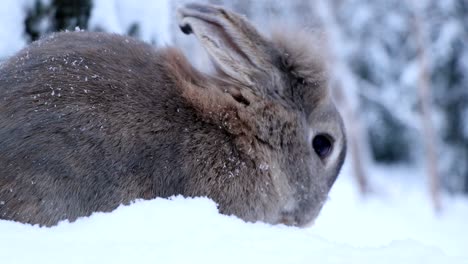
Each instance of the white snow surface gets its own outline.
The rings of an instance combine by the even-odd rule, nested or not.
[[[445,197],[444,210],[440,215],[435,215],[431,209],[424,191],[405,181],[396,181],[405,174],[400,171],[392,171],[400,176],[385,180],[379,184],[390,184],[394,179],[398,184],[380,186],[385,190],[365,198],[357,195],[351,179],[345,171],[332,190],[330,198],[316,222],[313,226],[305,229],[260,223],[246,223],[236,217],[219,214],[214,202],[206,198],[192,198],[174,197],[170,199],[159,198],[148,201],[138,201],[128,206],[122,206],[110,213],[95,213],[90,217],[79,218],[75,223],[61,222],[57,227],[45,228],[0,220],[0,259],[2,264],[43,263],[247,263],[431,263],[468,263],[468,233],[465,227],[468,216],[468,201],[464,198]]]

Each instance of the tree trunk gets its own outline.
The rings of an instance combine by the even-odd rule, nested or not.
[[[429,191],[434,209],[437,212],[441,210],[440,192],[439,173],[439,169],[437,155],[437,142],[433,124],[431,119],[432,107],[431,85],[429,67],[428,63],[429,61],[427,50],[427,44],[424,26],[424,19],[422,15],[423,11],[416,7],[415,9],[414,22],[414,29],[417,43],[418,51],[419,77],[418,75],[418,92],[420,103],[421,111],[420,115],[424,140],[424,144],[426,157],[426,167],[429,185]],[[418,5],[414,2],[414,6]]]

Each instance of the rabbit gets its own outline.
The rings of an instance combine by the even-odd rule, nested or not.
[[[213,72],[203,72],[194,68],[180,50],[173,47],[155,47],[127,36],[82,31],[54,33],[29,45],[0,65],[0,218],[41,226],[52,226],[63,220],[74,221],[79,217],[88,216],[95,212],[110,212],[122,204],[128,204],[138,199],[166,198],[177,195],[188,197],[208,197],[218,204],[219,213],[236,216],[247,222],[261,222],[303,227],[311,224],[318,215],[339,172],[345,158],[346,144],[343,122],[328,89],[326,67],[318,42],[313,42],[303,33],[275,33],[269,38],[264,36],[242,16],[218,6],[198,4],[188,4],[178,9],[177,20],[184,34],[193,34],[206,50],[215,66]]]

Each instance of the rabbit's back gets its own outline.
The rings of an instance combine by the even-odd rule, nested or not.
[[[56,34],[34,43],[4,63],[0,69],[0,161],[0,217],[6,219],[14,219],[24,222],[53,224],[60,219],[73,219],[81,215],[87,215],[94,211],[107,211],[137,198],[154,197],[156,189],[158,197],[181,193],[182,184],[171,184],[171,181],[179,181],[184,175],[178,162],[183,162],[180,144],[183,140],[178,132],[193,119],[178,95],[172,75],[167,70],[169,51],[154,49],[149,45],[127,37],[100,33],[78,32]],[[164,176],[156,179],[150,174],[155,171]],[[173,118],[179,112],[179,119]]]
[[[142,99],[150,99],[151,92],[164,96],[172,89],[164,89],[167,85],[156,86],[162,80],[171,81],[167,78],[163,78],[166,74],[164,65],[165,53],[143,42],[127,37],[104,33],[80,32],[57,33],[33,43],[5,62],[1,66],[2,75],[0,75],[0,95],[4,97],[13,95],[20,96],[27,94],[43,96],[42,101],[47,100],[54,101],[53,98],[63,98],[59,101],[69,100],[78,103],[95,103],[84,100],[105,98],[110,101],[111,98],[120,99],[124,96],[133,96]],[[84,93],[91,93],[92,95],[80,96]],[[161,88],[155,91],[154,87]]]

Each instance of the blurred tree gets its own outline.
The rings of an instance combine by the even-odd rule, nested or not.
[[[444,161],[444,171],[448,177],[443,178],[445,184],[451,191],[463,191],[468,194],[468,74],[468,1],[461,0],[445,1],[434,1],[426,8],[426,13],[430,15],[432,46],[431,54],[435,57],[432,63],[432,81],[435,87],[433,91],[436,105],[441,109],[443,122],[441,133],[443,141],[443,151],[441,157]]]
[[[376,161],[393,164],[403,162],[420,162],[424,152],[424,137],[420,136],[425,127],[417,121],[422,106],[418,94],[420,65],[419,56],[420,45],[414,35],[413,18],[413,11],[408,2],[396,0],[381,1],[361,0],[351,0],[345,1],[335,0],[339,24],[345,35],[346,43],[344,58],[358,81],[361,111],[366,122],[373,156]],[[428,81],[431,85],[432,100],[427,103],[435,108],[430,118],[435,124],[435,141],[439,143],[437,157],[441,164],[441,180],[449,190],[468,192],[468,76],[464,73],[468,72],[468,6],[468,2],[464,0],[450,0],[446,1],[428,0],[421,14],[426,17],[424,33],[427,35],[426,48],[430,58],[427,64]]]
[[[92,6],[91,0],[53,0],[52,5],[54,9],[53,26],[54,30],[73,30],[77,27],[84,29],[88,29],[88,22]]]
[[[28,37],[29,41],[33,41],[39,38],[43,35],[52,32],[67,30],[73,30],[77,27],[84,29],[88,29],[88,22],[92,6],[92,0],[55,0],[51,1],[35,0],[34,4],[28,9],[25,21],[25,30]]]
[[[437,159],[437,145],[438,141],[434,129],[433,122],[431,117],[433,109],[433,102],[431,88],[431,79],[429,69],[429,62],[431,58],[428,53],[427,21],[421,6],[424,2],[417,2],[415,0],[410,2],[410,5],[413,6],[413,22],[414,34],[418,48],[418,64],[419,68],[418,81],[418,91],[420,107],[420,114],[422,126],[422,134],[424,138],[425,159],[426,171],[428,177],[429,189],[433,206],[436,211],[440,211],[442,207],[440,199],[439,159]]]
[[[137,38],[139,37],[141,33],[140,32],[140,28],[139,24],[135,23],[132,23],[128,30],[128,33],[126,33],[130,36]]]
[[[344,33],[347,47],[344,47],[345,59],[357,81],[359,88],[357,92],[360,99],[360,109],[366,125],[373,157],[378,162],[389,163],[410,162],[417,153],[419,141],[414,138],[409,130],[418,129],[413,108],[417,102],[416,85],[408,86],[404,75],[406,65],[413,65],[413,61],[416,55],[416,46],[411,39],[409,12],[408,7],[400,1],[388,1],[350,0],[348,1],[335,1],[337,10],[338,22]],[[407,74],[416,74],[416,72],[410,72]]]
[[[42,35],[49,31],[50,23],[49,17],[50,15],[51,7],[40,0],[36,0],[31,8],[27,10],[27,15],[25,21],[25,30],[29,41],[33,41],[37,39]]]

